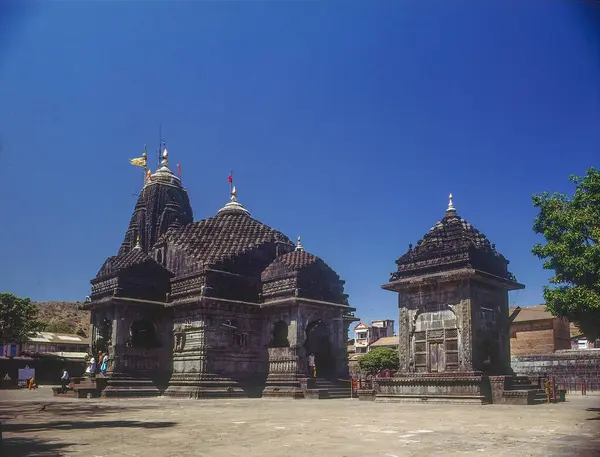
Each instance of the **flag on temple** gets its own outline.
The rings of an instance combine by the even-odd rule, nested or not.
[[[144,167],[145,169],[146,165],[146,161],[147,161],[146,157],[140,157],[138,158],[130,159],[130,164],[135,166]]]
[[[178,176],[181,176],[181,169],[180,164],[177,164],[177,172]]]
[[[232,183],[233,179],[232,178],[232,174],[231,171],[228,177],[228,183]]]

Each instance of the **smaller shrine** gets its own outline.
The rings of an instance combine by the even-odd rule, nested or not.
[[[408,251],[396,260],[397,269],[382,288],[398,293],[399,321],[399,371],[392,377],[379,379],[375,382],[373,396],[377,401],[445,401],[488,403],[532,403],[540,393],[538,386],[532,385],[527,378],[514,376],[510,366],[509,312],[509,291],[524,288],[508,270],[508,261],[483,234],[458,215],[450,195],[449,204],[444,215],[415,246],[409,245]]]

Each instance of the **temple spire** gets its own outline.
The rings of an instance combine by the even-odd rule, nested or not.
[[[295,250],[298,251],[304,251],[304,249],[301,243],[301,238],[299,235],[297,239],[297,244]]]

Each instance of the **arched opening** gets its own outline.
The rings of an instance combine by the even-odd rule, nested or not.
[[[323,321],[319,319],[310,323],[306,329],[306,340],[304,345],[307,355],[314,354],[316,371],[318,377],[325,377],[334,376],[336,373],[335,359],[331,342],[331,333],[327,324]]]
[[[269,347],[275,348],[284,347],[289,347],[288,332],[288,324],[284,321],[279,321],[274,324]]]
[[[148,319],[142,319],[134,322],[133,323],[130,328],[130,345],[135,348],[150,349],[161,347],[154,325]]]

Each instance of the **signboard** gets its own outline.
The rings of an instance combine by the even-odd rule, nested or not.
[[[18,380],[27,380],[31,378],[35,378],[35,369],[31,368],[28,367],[30,366],[26,366],[26,367],[22,369],[18,369]]]

